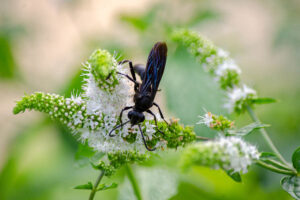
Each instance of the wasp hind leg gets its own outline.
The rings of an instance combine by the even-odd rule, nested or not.
[[[139,130],[140,130],[143,141],[144,144],[146,149],[149,151],[154,151],[157,149],[155,148],[149,148],[147,145],[143,132],[141,128],[140,124],[138,124]]]
[[[163,132],[160,130],[159,129],[157,123],[157,119],[155,115],[151,110],[147,110],[146,112],[152,115],[154,118],[155,123],[157,131],[163,134],[164,136],[164,132]]]

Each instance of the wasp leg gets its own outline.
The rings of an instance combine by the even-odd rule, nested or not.
[[[147,146],[146,141],[144,137],[143,131],[142,130],[140,124],[138,124],[139,129],[141,133],[142,138],[145,146],[148,151],[154,151],[157,149],[155,148],[152,149]]]
[[[159,106],[159,105],[154,102],[153,101],[153,105],[157,107],[159,111],[160,117],[169,125],[170,125],[165,119],[161,110]]]
[[[133,61],[128,60],[124,60],[118,63],[120,64],[124,64],[128,62],[129,64],[129,66],[132,78],[134,83],[135,83],[134,88],[135,92],[136,90],[137,92],[139,85],[136,80],[136,77],[132,62]],[[127,75],[128,77],[126,78],[129,78],[129,76]]]
[[[121,125],[122,123],[122,118],[123,112],[131,108],[133,108],[133,106],[128,106],[124,108],[123,108],[121,112],[120,113],[119,118]]]
[[[130,120],[129,120],[126,122],[116,126],[109,132],[109,136],[111,137],[115,137],[117,135],[112,135],[112,132],[126,124],[130,122]]]
[[[157,123],[157,119],[155,115],[151,110],[147,110],[146,112],[152,115],[154,118],[155,123],[157,131],[158,131],[163,134],[165,134],[160,130],[159,129]]]

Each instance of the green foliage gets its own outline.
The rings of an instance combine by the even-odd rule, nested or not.
[[[289,193],[292,197],[296,199],[300,199],[300,177],[298,176],[290,176],[288,177],[284,177],[281,181],[281,185],[284,190]]]
[[[117,188],[118,184],[116,183],[112,183],[108,185],[104,184],[100,184],[97,189],[97,191],[101,191],[111,189]]]
[[[292,162],[294,167],[298,172],[299,174],[300,172],[300,147],[298,147],[294,152],[292,156]]]
[[[221,76],[218,82],[219,82],[220,86],[220,88],[226,90],[224,89],[232,88],[230,89],[234,88],[234,86],[239,84],[240,82],[240,75],[234,70],[227,70],[224,75]]]
[[[227,131],[228,135],[245,136],[251,133],[255,130],[262,128],[268,127],[271,125],[263,124],[262,124],[258,122],[254,122],[239,129],[233,130],[229,130]]]
[[[256,98],[252,99],[252,102],[255,104],[268,104],[277,102],[277,100],[272,98],[266,97],[262,98]]]
[[[135,151],[127,151],[125,152],[119,152],[109,153],[107,154],[107,158],[108,162],[107,163],[102,160],[98,161],[97,160],[97,164],[94,164],[92,161],[91,164],[94,169],[103,171],[105,176],[110,176],[114,174],[116,170],[123,166],[123,165],[135,163],[141,163],[149,159],[149,155]]]
[[[232,170],[228,170],[230,171],[226,171],[227,175],[233,179],[234,181],[238,182],[242,182],[242,180],[241,176],[239,172],[235,172]]]
[[[93,188],[93,184],[90,182],[86,183],[88,184],[79,185],[74,187],[74,189],[79,189],[88,190],[92,190]]]

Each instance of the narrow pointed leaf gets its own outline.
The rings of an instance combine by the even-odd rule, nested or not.
[[[110,185],[102,184],[97,188],[97,191],[101,191],[115,188],[119,185],[116,183],[111,183]]]
[[[260,124],[262,123],[255,122],[236,130],[228,130],[228,134],[231,135],[244,136],[249,134],[253,131],[257,129],[268,127],[270,125],[264,124]]]
[[[273,103],[277,102],[277,100],[272,98],[264,97],[266,98],[257,98],[252,100],[253,103],[256,104],[266,104]]]
[[[74,187],[74,189],[78,189],[91,190],[93,189],[93,184],[90,182],[86,183],[88,184],[79,185]]]

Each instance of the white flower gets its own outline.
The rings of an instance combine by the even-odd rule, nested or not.
[[[219,80],[219,78],[224,76],[224,74],[225,76],[227,71],[234,71],[238,74],[241,74],[241,70],[240,69],[236,64],[234,60],[231,59],[225,60],[222,64],[218,65],[216,70],[215,71],[216,78]]]
[[[207,112],[204,116],[198,116],[202,119],[196,124],[204,124],[208,127],[211,127],[211,124],[213,121],[212,115],[213,116],[211,112]]]
[[[218,48],[217,52],[217,56],[225,58],[228,58],[229,56],[229,52],[226,51],[220,48]]]
[[[244,84],[242,87],[236,87],[227,93],[228,98],[228,102],[223,106],[226,108],[231,112],[236,108],[241,109],[245,100],[256,96],[256,91],[253,89]]]

